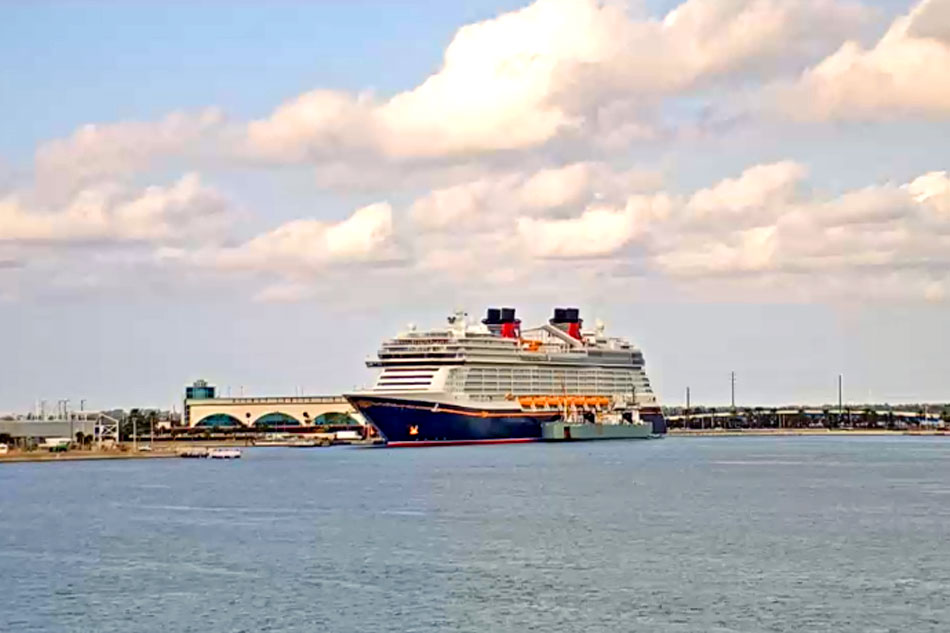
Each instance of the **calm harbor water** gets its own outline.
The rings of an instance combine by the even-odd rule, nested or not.
[[[667,438],[662,441],[387,450],[257,448],[238,461],[156,460],[0,465],[0,631],[338,631],[342,632],[527,631],[829,631],[950,631],[950,442],[939,438]]]

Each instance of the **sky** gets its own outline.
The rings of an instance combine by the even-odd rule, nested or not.
[[[479,317],[488,306],[514,306],[527,325],[544,321],[556,306],[578,306],[589,324],[598,318],[642,348],[655,389],[664,404],[682,404],[689,386],[693,403],[728,404],[732,370],[740,405],[834,402],[841,373],[847,402],[950,401],[950,0],[566,0],[194,2],[0,2],[0,411],[30,411],[38,400],[84,402],[87,409],[140,406],[179,407],[184,385],[204,377],[227,395],[335,394],[372,382],[364,359],[408,323],[435,327],[457,308]]]

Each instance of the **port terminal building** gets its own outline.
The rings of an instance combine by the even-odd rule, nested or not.
[[[291,396],[218,397],[214,386],[203,380],[197,380],[185,390],[182,423],[186,428],[209,430],[252,430],[262,432],[303,432],[327,429],[362,427],[366,424],[361,415],[340,395]]]

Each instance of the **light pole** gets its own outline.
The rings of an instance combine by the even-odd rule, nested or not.
[[[732,421],[733,427],[735,424],[736,413],[735,396],[735,384],[736,382],[735,371],[731,371],[731,399]]]
[[[63,399],[63,416],[69,419],[70,437],[70,446],[74,440],[75,436],[74,429],[74,422],[71,416],[69,416],[68,409],[69,399]]]
[[[841,391],[841,374],[838,374],[838,426],[841,426],[842,421],[844,421],[844,412],[843,401]]]
[[[735,409],[735,386],[736,380],[735,373],[733,370],[731,373],[731,406],[734,411]]]
[[[685,428],[690,428],[690,388],[688,385],[686,388],[686,407],[685,424]]]

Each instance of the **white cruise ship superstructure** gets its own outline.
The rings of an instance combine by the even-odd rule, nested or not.
[[[550,322],[524,331],[512,308],[491,309],[480,323],[472,323],[462,311],[450,316],[446,327],[430,330],[410,329],[384,342],[377,355],[366,363],[379,371],[373,388],[347,395],[350,402],[376,427],[391,445],[531,441],[541,438],[542,424],[568,419],[597,423],[609,417],[621,422],[639,420],[651,425],[653,433],[665,433],[665,422],[645,371],[643,353],[624,338],[607,336],[603,325],[584,331],[577,308],[558,308]]]

